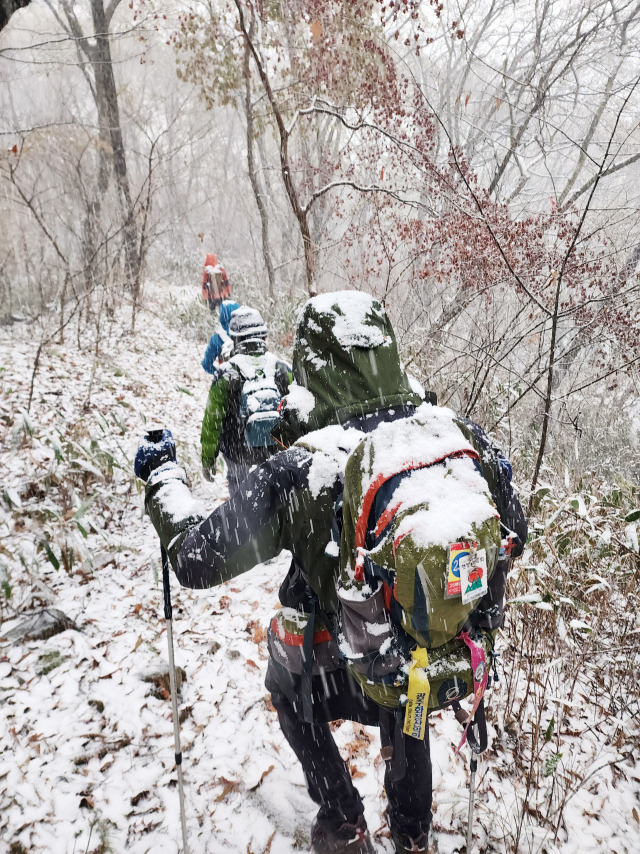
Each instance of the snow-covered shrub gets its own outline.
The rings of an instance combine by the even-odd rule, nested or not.
[[[199,292],[194,289],[193,295],[181,302],[173,303],[167,314],[167,318],[170,323],[184,328],[192,338],[203,343],[207,342],[218,326],[218,317],[217,312],[212,312],[202,301]]]
[[[590,478],[577,493],[545,485],[534,496],[528,550],[512,573],[508,594],[510,599],[504,631],[504,665],[506,690],[497,696],[492,714],[499,739],[494,744],[497,762],[512,753],[514,785],[520,779],[517,811],[504,819],[511,851],[543,829],[543,851],[566,838],[573,819],[568,803],[587,783],[592,786],[596,765],[606,787],[608,778],[633,781],[633,770],[625,758],[637,747],[638,734],[631,723],[638,712],[640,697],[640,618],[638,581],[640,570],[636,525],[640,515],[640,488],[632,482],[619,480],[614,484]]]

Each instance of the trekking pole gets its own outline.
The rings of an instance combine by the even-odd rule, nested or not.
[[[478,763],[477,756],[487,749],[487,739],[486,720],[483,700],[481,699],[477,706],[473,719],[469,722],[470,714],[464,710],[457,701],[452,704],[456,718],[465,728],[465,737],[470,749],[470,783],[468,817],[466,844],[466,854],[471,854],[475,795],[475,782]],[[457,747],[459,752],[463,742]]]
[[[169,670],[175,749],[175,761],[177,770],[178,780],[180,810],[183,844],[183,854],[189,854],[186,824],[183,775],[182,770],[182,755],[180,741],[180,734],[175,667],[174,661],[172,623],[172,609],[170,589],[169,564],[167,553],[163,545],[161,548],[164,603],[164,612],[166,623],[169,659]]]
[[[471,854],[472,846],[473,817],[474,811],[475,785],[475,780],[478,762],[476,754],[472,752],[470,758],[470,785],[469,798],[468,821],[466,843],[466,854]]]

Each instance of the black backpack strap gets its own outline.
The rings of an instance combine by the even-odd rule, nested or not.
[[[473,753],[480,754],[486,750],[488,745],[488,739],[484,703],[484,698],[479,704],[470,727],[467,732],[467,740]]]
[[[289,391],[289,375],[290,369],[284,362],[277,362],[274,377],[276,387],[283,398]]]
[[[232,365],[235,371],[243,384],[247,378],[241,368],[239,364],[234,361],[234,354],[228,359],[228,363]]]
[[[334,510],[331,529],[331,542],[335,543],[339,551],[343,524],[343,490],[341,490],[336,498],[334,505]]]
[[[315,602],[312,601],[303,637],[301,686],[303,718],[306,723],[313,723],[313,710],[312,689],[313,667],[313,644],[315,621]]]
[[[320,618],[335,644],[341,658],[344,658],[339,642],[338,635],[334,621],[321,606],[318,597],[301,567],[296,562],[296,567],[306,586],[305,604],[308,609],[308,618],[303,637],[302,657],[303,659],[301,679],[302,706],[303,718],[307,723],[313,723],[313,702],[312,697],[314,653],[313,648],[316,615]],[[342,490],[335,501],[335,511],[332,534],[339,545],[340,539],[340,532],[342,520]]]
[[[229,384],[230,397],[234,397],[241,394],[244,385],[248,378],[244,374],[239,365],[234,362],[233,357],[228,361],[233,367],[233,371],[227,371],[227,380]]]
[[[301,692],[303,718],[306,723],[313,723],[313,702],[312,695],[313,685],[314,639],[316,616],[320,618],[335,644],[342,657],[337,634],[332,620],[320,605],[314,593],[310,600],[308,618],[303,637],[302,657]]]

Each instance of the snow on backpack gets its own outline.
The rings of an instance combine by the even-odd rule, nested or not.
[[[241,422],[244,427],[245,442],[250,448],[270,447],[276,444],[271,432],[279,417],[277,410],[281,400],[282,395],[277,385],[275,375],[277,363],[272,354],[268,353],[255,365],[256,358],[245,355],[234,356],[231,360],[238,370],[243,381],[239,399],[239,413]]]
[[[340,574],[338,583],[340,648],[362,690],[384,709],[404,717],[404,733],[422,740],[428,711],[451,705],[460,710],[458,701],[474,693],[473,715],[481,704],[487,681],[493,641],[492,633],[464,629],[470,616],[487,590],[487,584],[496,567],[501,547],[500,520],[482,472],[482,460],[473,442],[473,434],[448,409],[423,404],[411,418],[381,424],[353,450],[346,464],[340,540]]]

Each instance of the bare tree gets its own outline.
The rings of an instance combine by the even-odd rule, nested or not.
[[[640,28],[640,3],[636,0],[588,3],[548,1],[515,5],[507,0],[469,0],[464,6],[447,8],[440,20],[441,36],[417,72],[438,114],[443,118],[454,142],[483,177],[494,196],[519,206],[547,203],[551,195],[558,207],[570,207],[591,188],[591,167],[606,145],[606,130],[615,112],[612,101],[633,76],[639,57],[637,38]],[[620,173],[638,161],[638,153],[630,150],[612,165],[610,174]]]
[[[243,75],[245,87],[245,107],[247,142],[247,151],[248,173],[257,207],[260,214],[262,251],[269,283],[269,291],[271,298],[275,298],[276,292],[276,281],[269,240],[269,218],[265,196],[260,184],[256,162],[255,124],[252,87],[251,83],[250,48],[248,40],[245,44],[243,63]],[[253,27],[250,27],[249,38],[251,38]]]
[[[58,21],[75,40],[78,49],[88,61],[91,75],[83,63],[81,66],[96,108],[101,141],[98,192],[94,201],[94,214],[98,216],[103,192],[106,188],[109,174],[113,174],[117,187],[122,216],[125,260],[128,283],[136,302],[139,292],[141,259],[139,248],[139,237],[124,145],[111,45],[110,25],[121,0],[111,0],[105,9],[103,0],[89,0],[93,30],[91,34],[85,34],[78,19],[75,9],[68,0],[62,0],[62,15],[51,0],[45,0]]]

